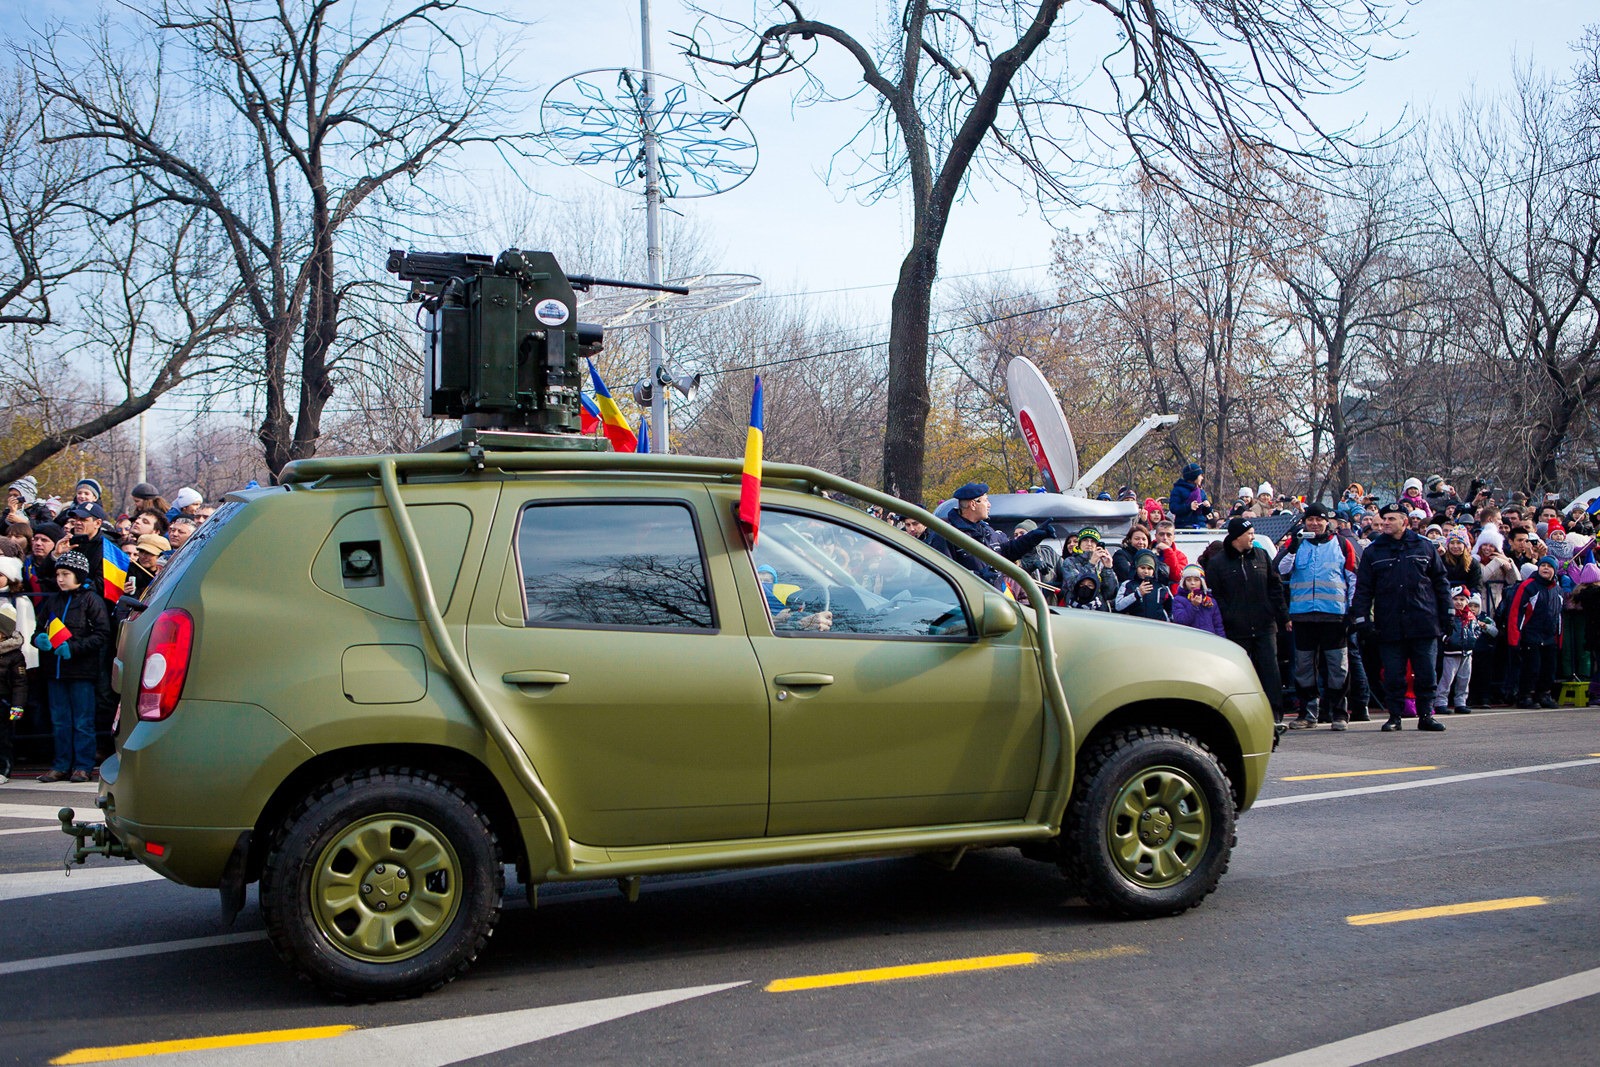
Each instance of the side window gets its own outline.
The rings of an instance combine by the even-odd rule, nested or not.
[[[715,626],[700,542],[691,510],[684,505],[665,503],[532,504],[523,511],[517,537],[526,624],[530,626],[641,627],[712,630]]]
[[[954,585],[934,568],[897,548],[850,527],[808,515],[764,508],[754,562],[775,633],[784,636],[813,636],[826,633],[900,637],[970,637],[970,623]]]

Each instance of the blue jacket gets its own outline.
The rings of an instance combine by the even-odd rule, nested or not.
[[[1354,552],[1342,538],[1326,534],[1321,542],[1309,537],[1300,538],[1297,545],[1286,546],[1279,563],[1280,572],[1289,580],[1289,616],[1323,616],[1325,621],[1339,621],[1343,619],[1354,591],[1356,562]]]
[[[1197,499],[1204,503],[1207,499],[1204,490],[1191,482],[1179,479],[1173,486],[1169,495],[1168,510],[1176,528],[1205,528],[1207,507],[1202,507],[1198,510],[1191,507],[1191,503]]]

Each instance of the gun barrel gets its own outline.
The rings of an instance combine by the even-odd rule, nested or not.
[[[582,274],[569,275],[569,279],[574,286],[584,288],[595,285],[664,292],[680,295],[688,295],[691,291],[688,287],[654,283],[611,279]]]

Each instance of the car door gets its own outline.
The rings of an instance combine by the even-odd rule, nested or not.
[[[748,629],[772,702],[771,835],[1020,818],[1026,813],[1039,765],[1043,720],[1042,690],[1031,636],[1024,625],[996,638],[976,637],[967,598],[984,594],[975,578],[965,589],[937,562],[944,558],[874,518],[796,494],[768,494],[756,547],[736,568]],[[720,514],[729,530],[731,496]]]
[[[468,626],[467,647],[471,670],[537,768],[579,844],[623,846],[760,836],[766,824],[769,727],[765,684],[746,634],[724,542],[708,512],[709,496],[701,486],[670,487],[570,478],[558,483],[507,483]]]

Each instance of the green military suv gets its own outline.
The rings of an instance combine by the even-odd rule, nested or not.
[[[230,916],[255,880],[271,943],[296,972],[333,994],[367,999],[418,994],[459,976],[481,951],[500,914],[507,863],[524,885],[611,878],[630,891],[647,875],[851,857],[934,853],[952,863],[972,847],[1014,846],[1059,868],[1090,904],[1125,917],[1169,915],[1195,906],[1218,885],[1235,840],[1235,816],[1257,797],[1273,741],[1272,716],[1249,663],[1234,645],[1187,628],[1103,615],[1020,608],[943,555],[832,497],[843,494],[913,515],[1013,577],[1041,603],[1027,575],[921,510],[807,467],[767,465],[758,540],[752,550],[736,515],[740,465],[730,460],[497,447],[398,456],[304,460],[289,466],[282,486],[234,494],[175,557],[122,637],[118,753],[103,765],[100,791],[111,847],[188,886],[219,888]]]

